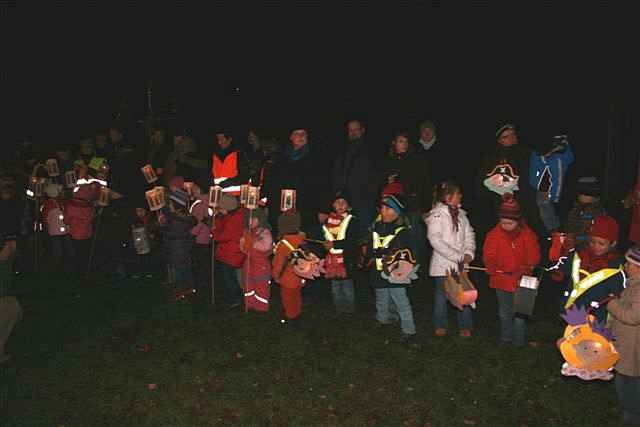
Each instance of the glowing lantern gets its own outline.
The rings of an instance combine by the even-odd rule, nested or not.
[[[281,211],[286,211],[295,209],[296,205],[296,190],[288,189],[283,189],[281,192]]]
[[[157,186],[152,189],[145,192],[145,196],[151,211],[157,211],[161,209],[165,206],[165,194],[164,187]]]
[[[67,188],[73,188],[76,186],[77,182],[77,176],[75,170],[70,170],[66,172],[65,173],[65,183]]]
[[[240,186],[240,195],[239,202],[241,206],[245,206],[247,205],[248,193],[250,186],[251,185],[244,184]]]
[[[146,181],[150,184],[155,182],[158,178],[152,166],[153,165],[147,164],[141,168],[141,170],[143,174]]]
[[[150,246],[147,232],[145,227],[138,227],[132,229],[132,234],[134,247],[137,254],[140,255],[148,254],[150,251]]]
[[[211,186],[209,190],[209,206],[210,206],[214,208],[218,207],[220,203],[222,195],[222,189],[221,187],[216,185],[217,186]]]
[[[57,160],[53,158],[46,160],[46,166],[48,174],[51,177],[56,177],[60,175],[60,172],[58,166]]]
[[[249,186],[248,190],[247,191],[247,199],[245,205],[246,209],[256,209],[258,206],[260,191],[259,187]]]

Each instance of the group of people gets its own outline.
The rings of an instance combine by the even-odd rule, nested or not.
[[[57,175],[35,151],[22,153],[29,197],[23,201],[19,175],[6,170],[0,187],[3,247],[0,256],[4,281],[8,278],[17,248],[29,240],[26,236],[45,231],[55,269],[82,276],[97,265],[109,266],[111,272],[124,278],[130,268],[141,274],[155,264],[163,264],[164,279],[181,299],[193,293],[198,303],[224,305],[264,313],[270,310],[271,287],[278,284],[283,310],[282,323],[289,324],[299,319],[303,309],[302,288],[322,276],[329,281],[336,313],[344,316],[355,312],[354,279],[362,273],[375,293],[376,319],[380,325],[400,324],[403,342],[414,343],[416,329],[407,287],[422,276],[433,278],[434,295],[433,318],[434,334],[439,337],[449,335],[448,311],[454,309],[445,282],[480,258],[497,296],[501,343],[526,346],[526,318],[514,309],[514,297],[523,276],[535,276],[534,271],[550,271],[553,279],[566,285],[562,304],[586,306],[600,322],[611,319],[620,355],[618,389],[628,417],[637,417],[640,404],[640,284],[640,177],[624,203],[631,212],[630,248],[623,256],[617,251],[622,239],[617,221],[606,213],[600,201],[599,179],[592,175],[578,179],[576,202],[564,222],[558,208],[567,170],[575,160],[567,136],[557,135],[534,151],[519,143],[515,126],[508,124],[498,127],[495,148],[482,161],[473,186],[468,186],[479,203],[474,205],[487,222],[480,250],[470,215],[462,207],[463,189],[459,172],[445,166],[454,148],[441,143],[432,120],[419,125],[417,143],[404,131],[394,133],[386,154],[378,157],[366,140],[366,129],[359,119],[346,123],[347,142],[333,159],[310,142],[307,128],[292,128],[285,146],[250,131],[243,148],[229,130],[217,130],[212,150],[204,156],[186,129],[176,129],[171,149],[166,129],[153,129],[148,146],[131,147],[118,127],[81,142],[75,160],[66,147],[57,147],[50,157],[57,161]],[[473,336],[473,311],[469,304],[457,309],[458,335],[464,338]],[[626,274],[612,274],[602,278],[588,293],[576,288],[583,278],[605,269],[620,271],[624,263]],[[157,207],[144,196],[161,184],[168,195]],[[259,189],[259,200],[252,204],[240,197],[244,185]],[[8,302],[13,309],[1,313],[17,320],[20,311],[16,301]],[[140,172],[145,166],[153,171],[153,180]],[[73,171],[74,182],[65,181],[67,171]],[[0,343],[1,357],[10,328]],[[93,253],[104,261],[92,264]],[[137,265],[126,265],[134,257]]]

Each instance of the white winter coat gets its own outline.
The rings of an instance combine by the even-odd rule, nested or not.
[[[425,215],[424,220],[427,227],[427,236],[433,249],[433,253],[430,264],[429,274],[434,277],[441,276],[446,276],[450,269],[458,270],[458,263],[462,261],[465,255],[469,255],[473,260],[476,246],[474,231],[467,217],[466,211],[460,209],[458,217],[459,226],[457,232],[453,229],[453,221],[447,205],[438,202],[435,207],[427,214]]]

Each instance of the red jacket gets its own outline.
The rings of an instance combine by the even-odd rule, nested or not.
[[[293,267],[289,262],[289,256],[292,251],[287,245],[279,242],[275,250],[275,254],[272,263],[272,273],[274,280],[278,282],[283,288],[294,289],[299,288],[303,286],[304,280],[299,276],[295,274]],[[304,242],[305,236],[302,232],[294,234],[285,235],[282,240],[285,240],[291,244],[294,248],[298,248],[300,244]]]
[[[216,218],[213,236],[215,243],[215,260],[219,261],[236,268],[242,267],[246,255],[240,250],[240,240],[243,235],[243,218],[244,214],[242,208],[233,211],[223,216]]]
[[[90,202],[82,199],[74,198],[68,200],[65,207],[64,222],[69,225],[70,229],[68,229],[73,240],[83,240],[91,238],[93,233],[93,227],[94,209]]]
[[[509,234],[498,225],[488,233],[484,243],[483,252],[483,258],[485,266],[490,277],[489,286],[493,288],[511,292],[515,292],[521,277],[532,267],[540,263],[540,249],[537,236],[528,226],[524,225],[517,233]]]

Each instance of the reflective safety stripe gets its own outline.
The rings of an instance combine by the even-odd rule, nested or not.
[[[241,186],[237,185],[239,186],[231,186],[223,188],[222,187],[222,191],[223,193],[234,192],[240,192]]]
[[[374,231],[373,234],[373,248],[374,250],[382,248],[382,249],[386,249],[394,238],[406,227],[402,226],[396,229],[393,234],[388,235],[384,237],[380,237],[378,233]],[[383,270],[382,258],[376,258],[376,268],[379,272]]]
[[[334,238],[333,234],[329,230],[324,224],[323,229],[325,240],[330,241],[343,240],[345,239],[347,230],[350,222],[353,217],[352,215],[347,215],[343,220],[339,226],[337,237]],[[342,254],[344,250],[331,248],[329,252],[333,254]]]
[[[214,178],[214,182],[216,185],[221,183],[222,182],[223,182],[228,179],[230,179],[227,177],[222,177],[218,178]]]
[[[256,294],[255,297],[257,300],[266,304],[267,304],[270,302],[266,299],[261,297]]]
[[[95,178],[86,179],[84,178],[79,178],[76,183],[78,186],[81,185],[90,184],[96,182],[104,186],[107,186],[107,181]]]
[[[255,290],[254,292],[253,290],[249,292],[244,294],[244,295],[248,297],[249,296],[251,296],[255,294]]]
[[[580,280],[580,272],[581,260],[577,252],[576,252],[573,259],[571,272],[572,276],[573,284],[577,284]]]

